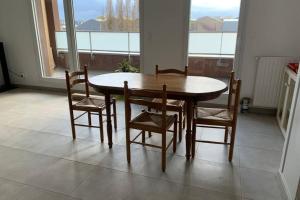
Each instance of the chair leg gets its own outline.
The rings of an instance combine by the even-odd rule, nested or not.
[[[74,119],[74,115],[73,110],[70,110],[70,117],[71,123],[72,135],[73,139],[76,139],[76,133]]]
[[[113,106],[113,113],[114,125],[115,131],[117,128],[117,119],[116,104],[116,100],[115,99],[111,100],[114,102],[112,102]]]
[[[177,115],[175,115],[174,129],[173,142],[173,153],[177,152],[176,151],[177,136],[177,130],[178,132],[177,127]]]
[[[182,110],[180,110],[179,113],[179,121],[178,119],[179,123],[179,140],[181,143],[182,137]]]
[[[183,129],[185,129],[186,123],[186,104],[184,104],[183,111]]]
[[[162,162],[161,160],[162,164],[162,171],[165,172],[166,166],[166,132],[162,133],[162,156],[161,154],[162,158]]]
[[[148,135],[150,137],[152,137],[152,134],[149,130]],[[151,112],[151,108],[149,107],[148,106],[148,111]]]
[[[195,152],[196,140],[196,122],[193,121],[192,134],[192,158],[196,157],[195,156]]]
[[[130,163],[131,162],[131,158],[130,145],[130,130],[131,129],[127,128],[127,124],[126,126],[126,146],[127,158],[127,162]]]
[[[142,141],[144,147],[145,144],[145,131],[142,131]]]
[[[226,126],[225,129],[224,142],[227,143],[228,139],[228,126]]]
[[[235,124],[232,126],[231,133],[230,142],[229,157],[229,162],[231,162],[233,157],[233,153],[235,140],[236,129],[236,125]]]
[[[104,140],[103,122],[102,109],[99,113],[99,120],[100,134],[100,138],[102,144]]]
[[[89,126],[93,126],[92,125],[91,112],[88,112],[88,122]]]

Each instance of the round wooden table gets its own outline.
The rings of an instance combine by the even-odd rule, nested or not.
[[[227,91],[227,85],[223,82],[219,80],[207,77],[197,76],[187,76],[165,75],[152,75],[137,73],[108,73],[90,78],[89,83],[95,90],[105,95],[107,118],[107,126],[108,142],[110,149],[112,146],[112,133],[110,101],[112,93],[122,95],[124,87],[124,81],[128,81],[129,88],[156,90],[162,90],[162,85],[166,83],[167,89],[167,98],[172,99],[182,100],[186,101],[187,107],[186,119],[187,123],[186,130],[186,156],[188,160],[190,157],[191,135],[191,125],[193,117],[193,110],[195,102],[200,101],[205,101],[214,99],[221,95],[223,92]]]

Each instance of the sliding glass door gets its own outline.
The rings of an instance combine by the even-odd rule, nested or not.
[[[190,74],[201,75],[222,78],[227,78],[233,68],[236,49],[237,35],[241,0],[191,0],[190,26],[189,35],[188,62]]]
[[[140,65],[140,45],[139,22],[139,0],[133,0],[64,0],[36,0],[32,0],[35,12],[35,18],[39,41],[39,46],[42,63],[42,71],[43,77],[59,78],[63,78],[65,69],[75,70],[85,65],[88,65],[90,72],[99,74],[117,70],[122,66],[126,66],[128,63],[138,69]]]

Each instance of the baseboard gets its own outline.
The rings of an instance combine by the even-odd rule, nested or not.
[[[19,85],[15,84],[15,88],[22,88],[36,90],[52,92],[62,93],[65,94],[67,93],[67,89],[65,88],[56,88],[40,86],[23,85]],[[71,90],[74,92],[83,93],[84,93],[84,92],[83,88],[82,90],[78,89]],[[90,94],[94,94],[97,95],[97,94],[99,95],[100,94],[94,91],[90,91]]]
[[[289,191],[288,188],[286,181],[281,171],[279,169],[279,175],[281,182],[281,184],[284,190],[286,199],[289,200],[293,200]]]
[[[16,88],[23,88],[27,89],[40,90],[44,91],[59,92],[64,93],[68,90],[61,88],[55,88],[49,87],[39,86],[25,85],[17,84],[12,85]]]
[[[275,108],[264,108],[254,107],[250,107],[249,110],[250,113],[262,114],[271,115],[276,115],[277,109]]]

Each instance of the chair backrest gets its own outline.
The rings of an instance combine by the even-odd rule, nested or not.
[[[161,74],[171,74],[182,75],[187,76],[188,70],[187,71],[187,66],[185,66],[185,70],[183,71],[176,69],[159,69],[159,67],[160,66],[156,65],[156,75]]]
[[[230,75],[229,86],[229,90],[228,88],[229,92],[228,99],[227,108],[230,109],[231,103],[232,102],[230,93],[231,87],[232,84],[235,78],[235,72],[233,71],[231,71]]]
[[[84,84],[85,86],[85,93],[86,97],[89,97],[89,87],[88,80],[87,65],[85,65],[81,71],[77,71],[70,73],[67,71],[65,71],[65,75],[66,81],[67,90],[69,102],[72,102],[72,96],[73,92],[72,90],[74,86],[80,84]]]
[[[237,117],[238,111],[240,100],[240,96],[241,80],[233,78],[230,84],[229,98],[230,100],[228,107],[229,105],[229,109],[233,114],[233,120],[236,121]]]
[[[129,89],[128,87],[128,83],[126,80],[124,83],[124,90],[125,110],[125,117],[126,125],[129,125],[128,124],[131,119],[131,104],[141,105],[150,108],[154,109],[159,110],[162,112],[162,128],[165,129],[166,127],[166,114],[167,110],[166,108],[167,98],[166,85],[163,85],[162,90],[160,91],[147,90],[135,89]],[[153,102],[150,100],[153,98],[159,98],[162,100],[161,103]]]

